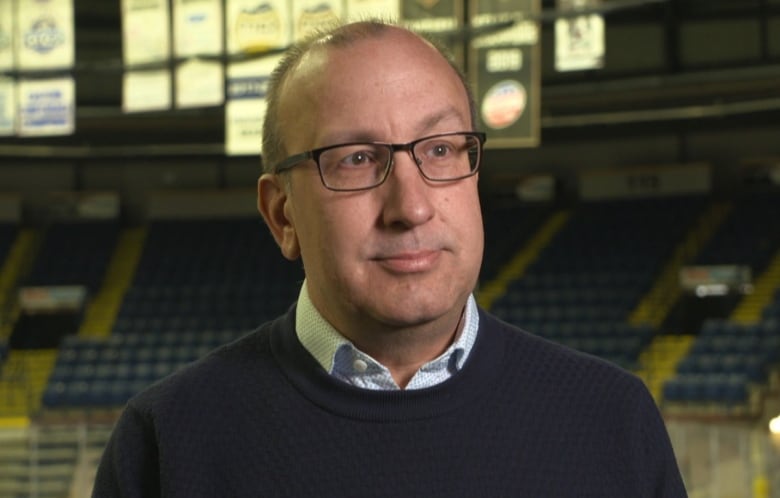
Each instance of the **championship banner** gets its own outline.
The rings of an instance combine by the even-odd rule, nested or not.
[[[596,14],[587,14],[578,16],[557,19],[555,23],[555,69],[560,72],[602,68],[604,64],[605,44],[605,26],[603,16]],[[601,0],[557,0],[557,8],[562,11],[575,11],[599,6]]]
[[[174,56],[178,58],[194,57],[200,55],[220,55],[223,51],[223,41],[224,25],[222,5],[221,0],[174,0],[173,9]]]
[[[0,0],[0,73],[14,70],[14,51],[13,42],[14,38],[13,33],[14,27],[13,4],[13,0]]]
[[[293,39],[298,40],[303,39],[310,33],[326,27],[336,22],[341,19],[344,13],[343,4],[343,0],[293,0],[292,5],[293,27]]]
[[[354,21],[363,20],[369,18],[377,18],[395,20],[400,18],[400,0],[346,0],[346,12],[347,20]]]
[[[284,0],[268,0],[261,2],[257,0],[227,0],[226,25],[228,54],[252,53],[284,48],[290,44],[292,39],[291,31],[291,9],[289,3]]]
[[[168,0],[122,0],[123,61],[125,66],[134,66],[153,63],[166,62],[170,57],[170,16]]]
[[[27,0],[16,2],[16,37],[18,41],[15,45],[16,53],[16,65],[19,70],[44,70],[67,69],[73,67],[75,59],[74,17],[72,0]]]
[[[177,108],[183,108],[200,107],[221,105],[224,101],[224,72],[222,63],[214,61],[205,61],[194,59],[182,63],[177,66],[175,73],[176,83],[175,87],[176,91],[175,99]]]
[[[262,145],[262,128],[266,110],[265,96],[269,77],[282,56],[268,56],[255,61],[233,64],[228,67],[228,73],[226,93],[228,99],[225,108],[225,150],[228,155],[256,155],[261,153]]]
[[[435,36],[439,34],[455,33],[462,29],[464,13],[464,0],[402,0],[401,7],[401,17],[403,24],[414,30]],[[445,36],[441,36],[441,40],[450,50],[458,63],[462,68],[464,52],[463,44],[459,42],[455,43]]]
[[[12,78],[0,77],[0,136],[8,136],[13,135],[15,131],[16,111],[15,83]]]
[[[539,40],[540,27],[534,19],[540,8],[539,0],[477,0],[471,4],[473,10],[469,16],[472,28],[484,32],[480,36],[474,37],[469,44],[469,75],[477,103],[478,128],[488,132],[487,146],[493,148],[506,148],[535,146],[539,144],[541,74]]]
[[[22,80],[17,83],[18,101],[18,135],[23,136],[34,136],[65,135],[73,133],[75,126],[75,84],[73,78],[68,77],[45,80]]]
[[[127,71],[123,77],[123,97],[122,108],[124,112],[137,112],[166,110],[171,107],[171,73],[167,70],[149,70],[147,71]]]

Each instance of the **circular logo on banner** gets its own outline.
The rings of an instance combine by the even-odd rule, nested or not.
[[[497,83],[490,88],[483,99],[481,108],[483,121],[489,127],[495,129],[501,129],[506,128],[512,125],[522,116],[527,104],[527,93],[524,87],[520,82],[513,80],[504,80]]]
[[[27,33],[24,36],[24,42],[25,46],[39,53],[44,54],[49,52],[58,46],[64,43],[65,39],[64,33],[57,28],[55,20],[48,18],[43,18],[34,22]]]

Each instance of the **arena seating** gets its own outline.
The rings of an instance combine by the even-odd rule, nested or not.
[[[703,208],[704,200],[698,197],[678,197],[660,200],[585,202],[576,207],[569,221],[543,250],[524,276],[510,285],[506,294],[495,302],[493,310],[497,315],[530,331],[581,350],[598,355],[628,368],[635,368],[640,351],[647,345],[655,332],[649,326],[633,326],[628,324],[629,315],[653,282],[665,262]]]
[[[780,290],[776,290],[773,301],[765,307],[756,323],[744,324],[728,319],[711,319],[704,322],[689,352],[679,365],[675,376],[664,384],[664,399],[669,402],[715,403],[730,406],[742,404],[748,401],[751,386],[765,385],[770,369],[780,364]],[[780,195],[756,195],[739,199],[731,213],[695,261],[696,264],[736,264],[749,266],[756,277],[763,272],[772,258],[780,249],[780,231],[774,228],[774,221],[780,217]]]
[[[85,285],[92,293],[99,288],[107,266],[116,244],[120,225],[115,221],[103,221],[56,222],[46,229],[43,242],[30,273],[25,280],[25,285]]]
[[[10,250],[18,230],[18,226],[13,223],[6,223],[0,222],[0,267],[2,267],[7,255]]]
[[[141,258],[131,286],[126,292],[110,338],[106,340],[69,337],[62,344],[57,361],[43,397],[43,405],[49,408],[79,408],[119,406],[144,387],[205,355],[209,351],[248,332],[264,321],[285,311],[297,295],[303,276],[299,263],[285,262],[267,230],[257,218],[237,219],[162,221],[151,222]]]

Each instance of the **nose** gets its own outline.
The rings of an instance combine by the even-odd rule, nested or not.
[[[431,198],[432,190],[430,186],[422,175],[413,157],[411,150],[403,150],[394,152],[393,162],[389,176],[381,188],[385,194],[382,216],[384,225],[408,228],[423,224],[434,216],[434,209]]]

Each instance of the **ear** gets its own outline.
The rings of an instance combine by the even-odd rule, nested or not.
[[[274,174],[263,174],[258,180],[258,187],[257,208],[268,226],[284,257],[290,260],[297,260],[300,256],[300,248],[292,214],[289,194],[284,183],[284,178]]]

